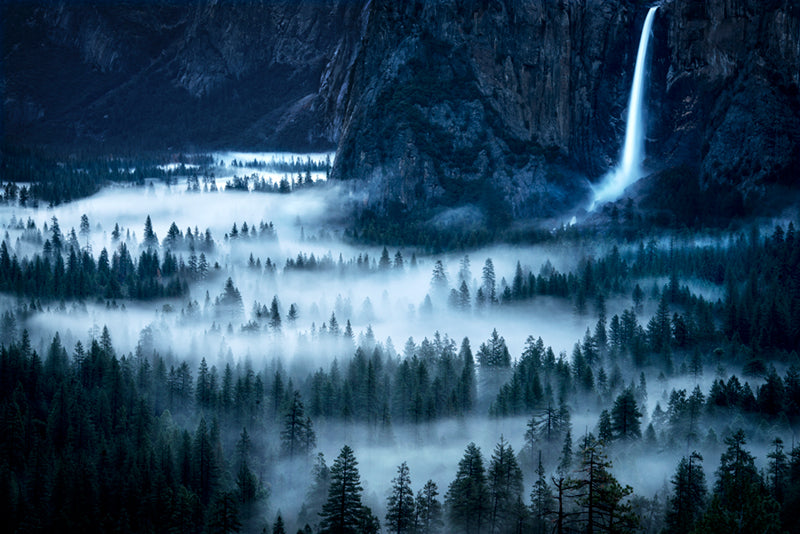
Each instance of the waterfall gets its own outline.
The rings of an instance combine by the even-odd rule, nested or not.
[[[657,7],[651,7],[648,13],[643,26],[638,49],[628,110],[625,137],[621,161],[617,167],[608,173],[594,190],[594,199],[590,208],[590,212],[596,205],[619,198],[627,187],[641,178],[641,163],[645,157],[643,148],[646,129],[642,119],[644,86],[646,75],[648,45],[653,21]]]

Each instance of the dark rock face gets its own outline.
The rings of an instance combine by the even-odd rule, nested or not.
[[[652,157],[663,166],[675,166],[686,163],[697,167],[703,188],[713,183],[736,187],[746,196],[763,191],[765,185],[776,182],[795,185],[800,177],[800,101],[797,94],[800,81],[800,5],[790,0],[757,1],[753,0],[692,2],[676,0],[667,4],[662,15],[662,37],[667,40],[660,50],[661,69],[667,68],[664,85],[656,88],[663,101]]]
[[[348,182],[368,206],[389,217],[411,215],[443,225],[474,223],[501,226],[516,218],[552,216],[586,204],[591,185],[617,162],[624,133],[624,120],[640,33],[648,1],[454,0],[391,2],[385,0],[269,1],[257,2],[208,1],[198,5],[134,3],[120,6],[65,3],[40,7],[25,3],[3,4],[3,135],[22,142],[91,142],[113,146],[305,149],[337,146],[333,178]],[[647,167],[655,173],[648,186],[658,199],[659,175],[667,176],[661,187],[672,188],[678,175],[697,183],[699,192],[729,189],[755,200],[774,184],[795,185],[800,169],[800,8],[795,0],[669,0],[660,7],[654,24],[648,94]]]
[[[135,2],[130,4],[67,2],[39,6],[26,2],[9,2],[2,5],[3,45],[3,115],[5,135],[22,142],[109,146],[113,148],[220,147],[309,149],[332,146],[335,141],[336,94],[346,77],[346,73],[348,42],[358,39],[359,4],[345,0],[324,2],[267,1],[259,2],[222,2],[214,0],[197,4]]]
[[[518,2],[443,2],[371,6],[364,46],[355,65],[334,177],[356,180],[370,200],[384,207],[393,202],[410,211],[452,205],[476,205],[490,218],[506,212],[513,217],[546,216],[585,204],[589,185],[615,164],[619,156],[633,67],[646,7],[643,2],[558,2],[530,0]],[[755,0],[672,0],[660,8],[655,22],[648,96],[649,127],[646,166],[656,172],[679,168],[687,180],[699,180],[703,190],[725,183],[747,197],[772,182],[795,183],[800,171],[798,76],[800,69],[800,7],[790,0],[763,2]]]
[[[643,10],[626,3],[593,2],[583,5],[574,2],[531,1],[517,2],[450,1],[405,3],[372,3],[363,46],[355,64],[333,177],[358,180],[372,202],[400,204],[403,209],[414,210],[440,206],[476,205],[492,222],[503,223],[508,217],[545,216],[560,212],[588,194],[588,181],[575,168],[595,176],[612,164],[619,147],[617,122],[627,98],[625,70],[630,68],[638,36],[630,33],[633,17]]]

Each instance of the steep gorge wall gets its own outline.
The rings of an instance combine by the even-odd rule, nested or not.
[[[591,184],[615,164],[619,154],[639,34],[649,3],[636,0],[450,0],[391,2],[387,0],[265,1],[233,2],[210,0],[195,4],[3,3],[2,10],[3,137],[26,143],[70,143],[103,147],[296,149],[338,148],[333,177],[347,182],[363,203],[384,216],[426,218],[442,223],[506,225],[513,218],[558,216],[587,202]],[[800,161],[800,8],[795,0],[668,0],[660,7],[654,24],[648,99],[647,167],[656,172],[681,168],[681,180],[726,187],[757,197],[771,184],[796,185]]]
[[[647,5],[643,2],[541,1],[472,2],[371,3],[364,41],[353,72],[334,177],[354,180],[369,204],[391,213],[438,211],[444,206],[474,206],[466,214],[503,224],[505,212],[515,217],[554,215],[584,203],[590,194],[589,185],[611,167],[618,159],[637,44]],[[790,0],[763,2],[755,0],[673,0],[661,6],[654,27],[651,76],[648,88],[648,167],[654,171],[681,167],[689,180],[723,183],[749,194],[773,182],[796,183],[800,145],[798,134],[799,8]]]
[[[675,0],[665,4],[661,32],[664,43],[660,50],[659,68],[666,71],[662,84],[654,88],[662,111],[655,118],[653,156],[662,167],[687,163],[696,166],[703,186],[715,183],[737,186],[744,194],[757,193],[770,183],[796,184],[800,176],[800,100],[797,95],[800,84],[800,5],[790,0],[709,0],[702,2]]]
[[[357,180],[371,201],[398,210],[416,210],[434,206],[470,206],[500,225],[506,216],[551,215],[568,207],[574,198],[587,195],[587,181],[575,168],[596,176],[611,164],[618,150],[618,124],[627,100],[627,77],[638,36],[629,31],[642,9],[630,2],[484,1],[401,2],[372,2],[363,45],[354,68],[334,174],[337,178]]]

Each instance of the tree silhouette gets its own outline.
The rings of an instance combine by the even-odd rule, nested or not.
[[[330,470],[330,483],[327,502],[322,507],[320,532],[334,534],[355,534],[359,533],[365,517],[365,511],[361,501],[362,488],[357,467],[358,464],[351,448],[345,444]]]
[[[412,532],[414,527],[415,507],[414,495],[412,490],[409,469],[405,461],[398,467],[397,475],[392,482],[392,489],[387,501],[386,526],[389,531],[398,534]]]

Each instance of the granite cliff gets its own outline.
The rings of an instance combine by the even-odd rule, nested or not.
[[[333,179],[346,181],[377,214],[441,223],[505,225],[517,218],[554,216],[585,205],[591,187],[618,159],[639,32],[649,3],[639,1],[449,0],[400,2],[331,0],[316,2],[206,2],[191,6],[179,3],[110,5],[10,3],[3,8],[3,135],[14,142],[143,147],[337,148]],[[775,187],[796,187],[800,163],[800,7],[792,0],[673,0],[662,3],[654,23],[648,95],[647,167],[653,174],[639,189],[644,202],[661,208],[678,180],[693,193],[730,191],[732,206],[753,205]]]

